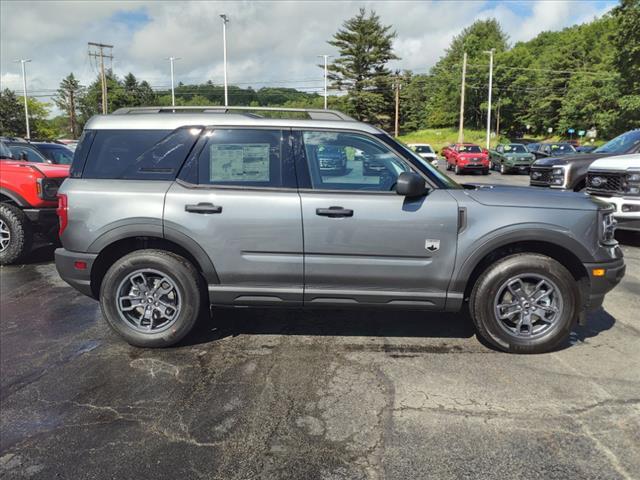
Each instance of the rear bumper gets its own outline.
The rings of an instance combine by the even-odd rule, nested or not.
[[[58,228],[58,219],[55,208],[26,208],[22,210],[27,217],[36,228],[37,231],[41,233],[49,233],[55,236]]]
[[[77,290],[86,295],[95,298],[94,294],[91,287],[91,270],[94,262],[97,257],[97,254],[82,253],[69,251],[63,248],[59,248],[55,250],[55,262],[57,271],[62,279]],[[79,269],[76,266],[76,262],[85,262],[87,268]]]
[[[590,283],[589,293],[585,307],[589,310],[597,309],[602,305],[605,295],[615,287],[621,281],[625,274],[626,267],[622,258],[611,262],[589,263],[584,265],[588,272]],[[594,276],[592,272],[596,269],[604,269],[606,273],[602,276]]]

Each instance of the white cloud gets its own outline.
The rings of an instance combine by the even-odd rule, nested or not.
[[[41,94],[52,93],[63,77],[73,71],[85,85],[96,77],[95,63],[87,56],[87,41],[95,41],[114,44],[114,70],[121,76],[130,71],[155,86],[169,85],[167,56],[182,57],[176,64],[176,80],[186,82],[222,81],[222,38],[220,13],[228,14],[231,20],[228,27],[229,77],[231,83],[259,85],[278,80],[283,85],[320,89],[322,83],[319,54],[336,54],[335,50],[326,43],[346,19],[354,15],[361,6],[376,10],[384,23],[392,25],[398,35],[394,43],[395,50],[403,58],[390,66],[424,72],[443,54],[453,36],[479,18],[497,17],[513,41],[530,39],[541,31],[557,29],[588,20],[605,12],[601,3],[581,2],[578,10],[574,1],[538,1],[518,3],[531,13],[524,18],[517,14],[513,3],[473,1],[445,2],[305,1],[216,2],[208,1],[173,2],[109,1],[56,1],[22,2],[3,0],[0,4],[0,81],[3,87],[22,89],[18,65],[11,62],[18,58],[32,58],[28,68],[29,90]]]

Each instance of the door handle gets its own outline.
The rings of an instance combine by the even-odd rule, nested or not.
[[[352,217],[354,212],[350,209],[345,209],[342,207],[337,206],[333,206],[328,208],[316,208],[316,214],[320,216],[326,216],[331,218]]]
[[[185,211],[193,213],[206,214],[218,214],[222,212],[222,206],[216,206],[211,203],[199,203],[197,204],[185,205]]]

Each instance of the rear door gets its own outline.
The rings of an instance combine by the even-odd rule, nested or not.
[[[305,253],[305,304],[345,304],[407,306],[440,309],[444,307],[447,288],[455,261],[457,242],[458,208],[455,200],[445,189],[433,189],[424,198],[408,199],[395,193],[395,183],[400,172],[412,170],[409,164],[377,138],[360,133],[305,130],[293,133],[300,148],[295,149],[300,177]],[[320,167],[317,152],[327,147],[342,149],[347,157],[346,172],[324,172]],[[365,170],[362,165],[368,160],[376,169]],[[354,155],[356,149],[363,154]]]
[[[205,132],[181,171],[179,178],[167,193],[164,216],[165,236],[184,235],[193,239],[210,257],[220,283],[209,287],[211,302],[218,304],[280,304],[284,302],[302,303],[303,289],[303,242],[300,204],[289,140],[289,132],[278,129],[240,128],[216,128]]]

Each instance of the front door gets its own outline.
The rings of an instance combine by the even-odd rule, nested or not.
[[[209,284],[210,299],[214,304],[249,305],[277,305],[284,302],[301,303],[303,292],[303,246],[300,199],[296,187],[295,175],[289,143],[289,131],[261,129],[221,128],[205,131],[179,177],[167,193],[164,216],[165,234],[184,235],[194,240],[208,255],[216,271],[220,284]]]
[[[408,162],[375,137],[359,133],[320,131],[301,131],[294,134],[302,146],[296,150],[299,165],[308,167],[309,188],[300,188],[305,246],[305,304],[352,304],[402,306],[439,309],[444,308],[447,289],[455,261],[457,242],[458,208],[455,199],[444,189],[432,189],[424,198],[408,199],[395,193],[395,183],[400,172],[413,169]],[[342,151],[346,158],[346,167],[342,169],[326,168],[325,151]]]

